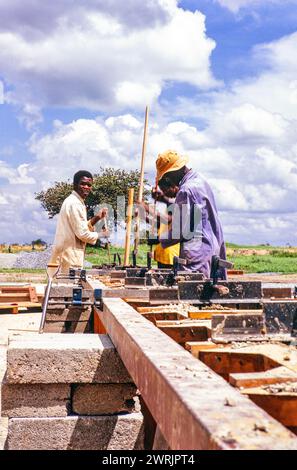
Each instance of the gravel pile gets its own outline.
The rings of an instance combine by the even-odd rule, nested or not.
[[[23,268],[34,269],[46,269],[48,263],[51,256],[52,251],[52,247],[50,247],[45,250],[38,252],[24,252],[19,255],[16,259],[13,265],[14,268],[19,268],[19,269]],[[86,261],[84,263],[84,268],[91,268],[93,264]]]
[[[18,256],[13,266],[15,268],[19,268],[19,269],[23,268],[34,269],[46,269],[49,260],[51,255],[52,250],[52,246],[46,249],[46,250],[38,252],[22,253]]]

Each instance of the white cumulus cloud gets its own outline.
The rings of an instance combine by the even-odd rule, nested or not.
[[[238,13],[239,10],[243,8],[251,8],[261,6],[267,6],[267,4],[276,5],[293,4],[297,4],[297,0],[214,0],[222,6],[227,8],[234,13]]]
[[[114,0],[101,1],[77,2],[77,6],[73,9],[72,2],[66,0],[45,9],[38,8],[38,2],[31,0],[31,15],[27,15],[27,6],[16,0],[12,4],[0,5],[0,13],[12,22],[0,21],[0,68],[7,83],[13,88],[8,95],[10,103],[20,103],[27,108],[24,112],[39,122],[39,108],[47,105],[81,107],[98,110],[107,110],[131,107],[143,109],[145,104],[156,101],[166,83],[179,82],[188,83],[197,87],[208,88],[217,84],[212,74],[210,66],[210,57],[216,43],[206,35],[205,18],[200,12],[186,11],[178,7],[175,0],[153,0],[147,3],[140,0],[131,0],[116,9]],[[48,22],[48,26],[43,29],[39,26]]]

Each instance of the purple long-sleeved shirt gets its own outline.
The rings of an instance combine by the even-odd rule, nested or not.
[[[184,270],[197,271],[203,273],[206,277],[210,277],[211,259],[213,255],[218,255],[221,259],[226,259],[226,252],[222,230],[213,193],[209,185],[202,177],[192,170],[189,170],[180,183],[173,210],[172,219],[172,227],[168,232],[168,236],[160,239],[163,249],[174,244],[180,242],[180,257],[187,260],[187,265],[183,267]],[[222,277],[226,277],[224,272]]]

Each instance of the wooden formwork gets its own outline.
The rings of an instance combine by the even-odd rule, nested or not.
[[[283,290],[266,292],[266,301],[263,297],[264,292],[259,283],[232,283],[230,296],[225,300],[216,295],[210,302],[204,299],[205,290],[203,284],[183,282],[182,292],[189,292],[187,288],[200,295],[193,308],[187,297],[188,308],[182,312],[179,287],[160,289],[124,286],[114,288],[98,279],[88,279],[88,287],[102,290],[103,311],[98,306],[94,306],[94,331],[110,336],[157,425],[157,433],[165,448],[178,449],[297,449],[297,439],[294,434],[297,430],[297,352],[295,346],[285,344],[293,331],[296,300],[286,297],[289,291]],[[267,299],[278,295],[284,305],[281,318],[284,329],[282,339],[274,333],[275,325],[266,321],[266,314],[270,319],[274,318],[279,304]],[[256,298],[251,297],[256,292]]]
[[[103,302],[103,311],[95,307],[95,313],[111,338],[158,426],[158,431],[164,438],[169,448],[176,450],[187,449],[297,449],[297,438],[277,421],[252,402],[257,400],[248,399],[249,393],[240,393],[207,364],[193,357],[178,344],[160,331],[154,324],[121,299],[105,298]],[[251,373],[257,366],[260,373],[265,364],[264,370],[279,367],[279,355],[276,351],[260,364],[258,358],[264,355],[258,351],[254,358],[245,361],[241,367]],[[212,344],[216,354],[226,351],[226,345],[222,348]],[[199,343],[209,346],[208,334]],[[296,371],[290,368],[291,376]],[[239,372],[231,368],[230,373]],[[237,363],[241,365],[241,357]],[[192,320],[177,320],[183,322]],[[203,352],[213,352],[209,349]],[[156,321],[158,328],[160,321]],[[294,427],[291,421],[289,426]],[[206,328],[205,324],[200,327]]]
[[[196,309],[192,311],[190,305],[187,313],[188,318],[178,319],[167,321],[167,316],[166,306],[136,307],[141,316],[158,315],[158,320],[153,321],[156,326],[206,365],[271,415],[281,423],[297,434],[297,340],[289,334],[289,326],[292,322],[287,322],[286,335],[268,335],[265,320],[266,307],[268,312],[268,331],[270,325],[271,309],[277,317],[277,305],[281,306],[279,313],[281,320],[283,306],[290,307],[291,312],[297,312],[297,301],[292,299],[284,304],[280,298],[280,302],[265,303],[263,310],[210,309],[202,310]],[[282,344],[281,339],[290,344]],[[174,305],[169,308],[174,312]]]
[[[36,309],[40,309],[41,307],[40,299],[37,294],[34,286],[0,285],[0,313],[5,313],[9,312],[15,314],[25,310]]]
[[[49,300],[47,307],[46,316],[44,327],[44,332],[77,333],[88,333],[92,331],[93,327],[92,312],[92,308],[94,300],[94,293],[92,289],[83,289],[82,300],[81,305],[73,305],[73,285],[55,285],[51,288]]]

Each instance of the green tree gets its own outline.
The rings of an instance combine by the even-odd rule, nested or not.
[[[94,175],[92,190],[86,201],[86,205],[90,216],[98,204],[109,204],[115,211],[115,223],[118,216],[116,212],[117,206],[117,197],[124,196],[127,198],[129,188],[135,187],[135,197],[136,199],[138,190],[140,171],[138,170],[126,171],[121,169],[107,168],[101,168],[100,174]],[[35,198],[40,201],[43,208],[48,212],[49,218],[53,218],[59,212],[63,202],[73,189],[72,183],[68,182],[55,182],[54,186],[46,190],[35,194]],[[148,196],[149,192],[147,189],[144,189],[144,199]],[[144,184],[147,184],[146,179]]]

